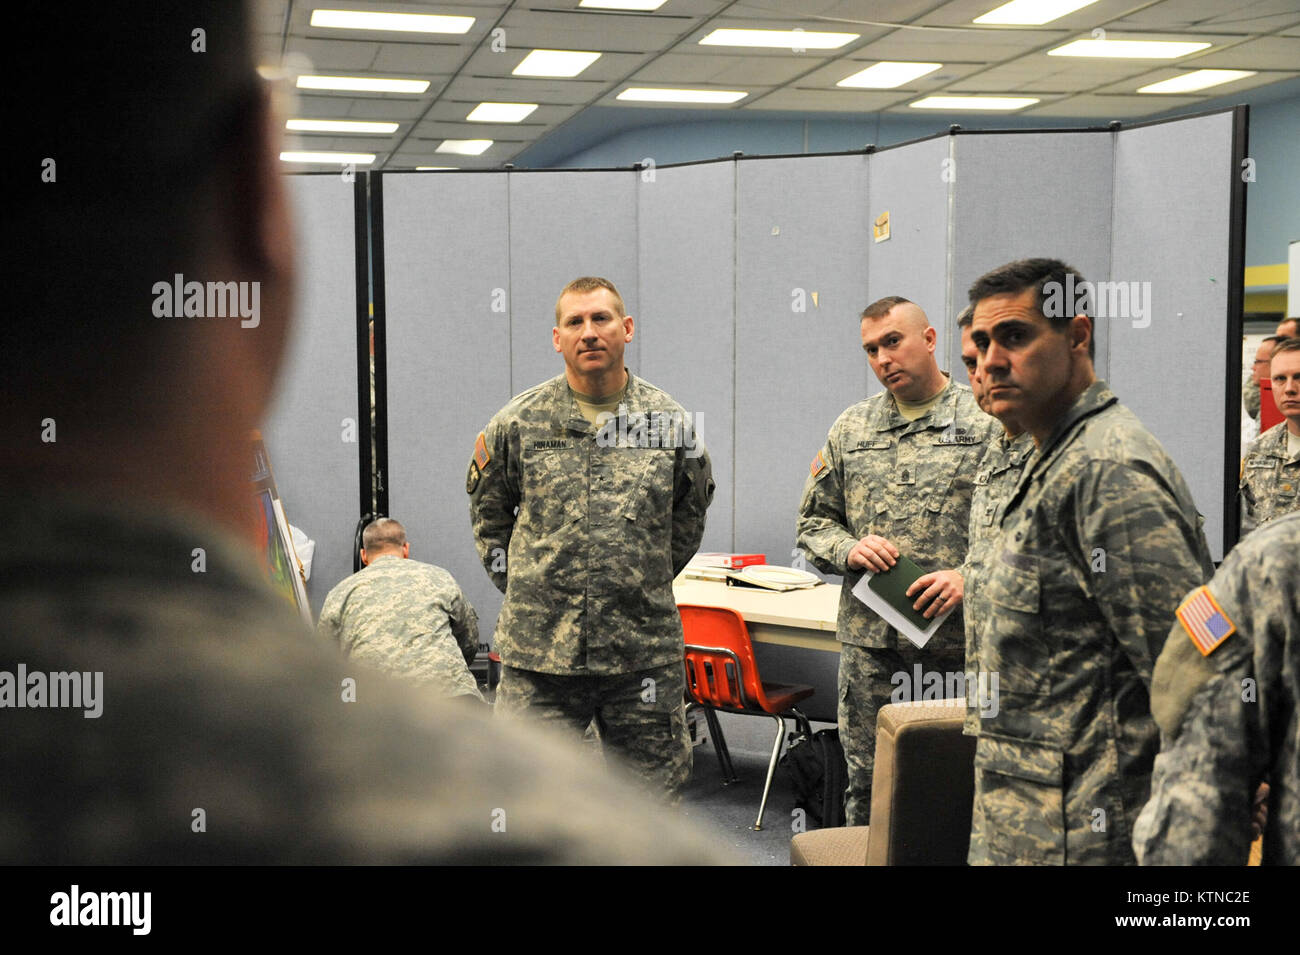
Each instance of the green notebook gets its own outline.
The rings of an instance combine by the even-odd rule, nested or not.
[[[895,565],[887,571],[874,573],[867,582],[868,587],[882,598],[920,630],[924,631],[933,623],[933,619],[928,619],[912,607],[919,595],[910,597],[905,592],[918,579],[927,573],[907,557],[900,555]]]

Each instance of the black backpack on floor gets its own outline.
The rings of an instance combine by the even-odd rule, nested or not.
[[[792,733],[788,749],[782,761],[790,774],[797,808],[804,810],[810,828],[824,828],[841,827],[845,824],[845,790],[847,782],[847,767],[837,728],[819,730],[810,737],[802,733]]]

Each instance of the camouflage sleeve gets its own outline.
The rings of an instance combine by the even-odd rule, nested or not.
[[[1244,380],[1242,392],[1244,405],[1251,418],[1259,418],[1261,407],[1261,393],[1259,384],[1252,373]]]
[[[342,626],[341,613],[342,601],[337,590],[330,592],[325,601],[317,625],[317,635],[336,650],[341,650],[342,634]]]
[[[848,573],[847,558],[857,540],[849,529],[845,509],[842,466],[835,450],[833,430],[826,444],[813,459],[805,485],[797,522],[797,545],[817,568],[827,573],[842,575]]]
[[[1109,461],[1095,461],[1076,484],[1074,501],[1077,556],[1084,579],[1110,629],[1148,688],[1156,658],[1165,642],[1169,623],[1183,595],[1204,582],[1205,574],[1201,560],[1199,527],[1189,526],[1171,489],[1161,477],[1141,467]]]
[[[681,452],[675,478],[671,547],[674,577],[680,573],[698,550],[703,536],[706,512],[712,500],[715,490],[710,457],[703,443],[697,436],[693,445]]]
[[[1247,681],[1254,667],[1248,641],[1235,634],[1209,656],[1203,658],[1181,623],[1176,622],[1157,663],[1152,688],[1152,708],[1161,729],[1161,751],[1155,762],[1149,799],[1135,823],[1133,846],[1140,865],[1245,865],[1251,842],[1252,796],[1265,771],[1267,754],[1263,749],[1256,690]]]
[[[1242,460],[1239,482],[1239,495],[1240,519],[1239,538],[1243,538],[1258,526],[1258,520],[1255,513],[1256,500],[1253,490],[1245,478],[1245,459]]]
[[[494,421],[478,436],[468,469],[466,488],[470,496],[470,510],[473,533],[480,558],[495,586],[504,593],[507,585],[506,558],[520,500],[518,481],[512,480],[505,430]]]
[[[457,587],[451,603],[450,620],[453,633],[461,649],[467,665],[472,663],[478,652],[479,638],[479,625],[476,611],[461,590]]]

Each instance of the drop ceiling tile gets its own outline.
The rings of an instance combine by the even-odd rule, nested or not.
[[[351,97],[344,95],[336,96],[304,95],[303,91],[296,91],[297,95],[288,112],[293,118],[340,119],[348,118],[353,101]]]
[[[381,44],[371,67],[375,71],[413,78],[425,78],[430,75],[451,73],[460,68],[472,49],[464,44],[441,42],[414,42],[386,42]]]
[[[821,58],[803,56],[753,57],[745,55],[720,55],[704,56],[669,53],[655,58],[633,76],[631,82],[640,83],[683,85],[696,83],[780,85],[799,77],[808,70],[816,67]]]
[[[357,97],[349,98],[350,108],[346,115],[350,118],[379,120],[410,121],[419,118],[429,106],[429,95],[399,98],[394,95],[385,96]],[[436,89],[442,84],[436,81],[430,89]]]
[[[1210,50],[1190,61],[1197,68],[1275,69],[1280,70],[1294,69],[1300,65],[1300,37],[1285,37],[1277,36],[1249,40],[1222,51]]]
[[[1265,33],[1300,21],[1300,11],[1293,0],[1254,0],[1248,3],[1225,3],[1220,0],[1163,0],[1163,2],[1133,12],[1116,22],[1116,26],[1127,26],[1145,29],[1170,29],[1195,32],[1216,31],[1223,33]]]
[[[844,112],[873,113],[882,110],[904,98],[914,98],[915,94],[901,93],[897,91],[832,91],[797,89],[776,90],[747,106],[742,102],[742,107],[752,112],[764,110],[790,110],[814,112]]]
[[[315,70],[325,73],[370,69],[381,45],[372,41],[336,39],[322,40],[298,37],[290,37],[286,45],[286,52],[300,53],[308,58]]]
[[[1139,119],[1205,101],[1201,97],[1183,96],[1103,95],[1086,94],[1062,99],[1053,103],[1041,104],[1023,112],[1030,114],[1086,118],[1102,123],[1115,119]]]

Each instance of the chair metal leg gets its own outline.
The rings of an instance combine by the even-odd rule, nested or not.
[[[757,831],[762,831],[762,820],[772,780],[777,763],[785,730],[784,719],[778,715],[772,715],[777,725],[776,732],[758,816],[752,830]]]
[[[715,750],[722,768],[724,786],[738,781],[720,725],[715,711],[710,707],[703,707],[710,733],[713,738]]]

